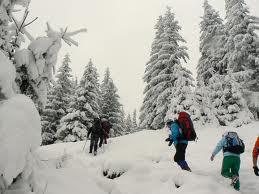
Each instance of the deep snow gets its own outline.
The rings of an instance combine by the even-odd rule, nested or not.
[[[211,153],[227,127],[203,127],[197,130],[199,138],[198,142],[191,142],[187,149],[187,160],[193,171],[192,173],[181,171],[177,165],[173,162],[173,156],[175,151],[173,146],[168,147],[166,142],[164,141],[168,134],[167,129],[155,131],[146,130],[125,136],[110,139],[108,144],[99,150],[96,158],[88,153],[89,141],[86,145],[86,149],[82,152],[84,142],[72,143],[63,143],[41,147],[37,152],[42,161],[40,173],[47,186],[45,194],[68,194],[72,193],[81,194],[101,194],[105,193],[116,194],[170,194],[174,193],[189,194],[216,194],[220,193],[229,194],[240,193],[235,191],[229,186],[231,180],[221,177],[220,173],[222,158],[222,154],[218,154],[213,162],[209,160]],[[237,129],[239,134],[246,144],[246,151],[241,157],[241,168],[240,172],[241,190],[240,192],[244,194],[255,194],[259,192],[259,178],[253,174],[251,153],[255,141],[259,131],[259,121]],[[108,171],[109,174],[122,172],[123,174],[118,178],[112,180],[103,176],[103,171]],[[175,188],[175,183],[180,184],[180,188]]]

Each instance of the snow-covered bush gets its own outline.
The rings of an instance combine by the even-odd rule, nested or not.
[[[12,184],[21,179],[25,182],[21,186],[24,191],[26,184],[27,186],[26,194],[31,192],[29,185],[36,186],[33,185],[34,177],[35,160],[34,151],[41,145],[41,127],[39,114],[34,104],[30,98],[24,95],[15,94],[12,87],[14,85],[15,73],[15,69],[13,65],[0,50],[0,67],[1,71],[0,76],[0,89],[4,97],[0,101],[0,151],[0,162],[1,182],[5,183],[1,185],[1,189],[6,190],[12,189]]]

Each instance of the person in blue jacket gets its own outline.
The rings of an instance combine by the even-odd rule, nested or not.
[[[187,149],[188,142],[183,136],[177,120],[173,120],[173,121],[170,120],[166,122],[166,124],[170,131],[170,136],[165,140],[170,142],[169,143],[168,145],[171,146],[173,143],[176,149],[176,152],[174,157],[174,161],[180,166],[182,170],[186,170],[191,172],[191,170],[188,165],[185,159],[186,147]]]
[[[216,155],[222,150],[223,150],[223,160],[221,172],[221,175],[227,178],[228,178],[232,179],[231,184],[234,188],[235,190],[239,190],[240,188],[239,176],[240,162],[240,154],[233,153],[232,151],[228,149],[229,145],[227,138],[228,138],[229,134],[230,133],[234,133],[236,132],[227,132],[223,134],[221,140],[220,140],[212,153],[210,160],[213,161]]]

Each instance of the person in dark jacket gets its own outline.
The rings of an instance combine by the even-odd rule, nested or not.
[[[103,130],[101,124],[101,120],[99,118],[95,118],[97,119],[94,119],[94,123],[92,127],[89,130],[87,134],[87,137],[88,139],[91,134],[90,142],[90,146],[89,153],[93,153],[92,152],[94,148],[94,155],[97,155],[98,142],[99,138],[103,136]]]
[[[181,168],[183,170],[191,171],[185,159],[185,155],[187,146],[188,145],[188,141],[183,138],[182,137],[182,133],[181,135],[179,124],[177,120],[170,120],[166,122],[166,124],[169,129],[171,133],[167,139],[165,140],[170,142],[169,143],[168,145],[171,146],[173,143],[177,151],[176,152],[174,158],[174,160]]]
[[[103,118],[101,118],[101,124],[103,131],[103,135],[104,136],[100,137],[100,140],[99,147],[101,147],[103,143],[106,144],[107,144],[107,139],[109,138],[109,134],[110,130],[112,127],[112,126],[108,120],[109,119]]]

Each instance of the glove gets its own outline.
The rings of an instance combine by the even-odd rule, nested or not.
[[[173,142],[174,141],[169,141],[168,147],[169,146],[171,146]]]
[[[258,176],[259,176],[259,170],[257,166],[255,166],[253,167],[255,175]]]

